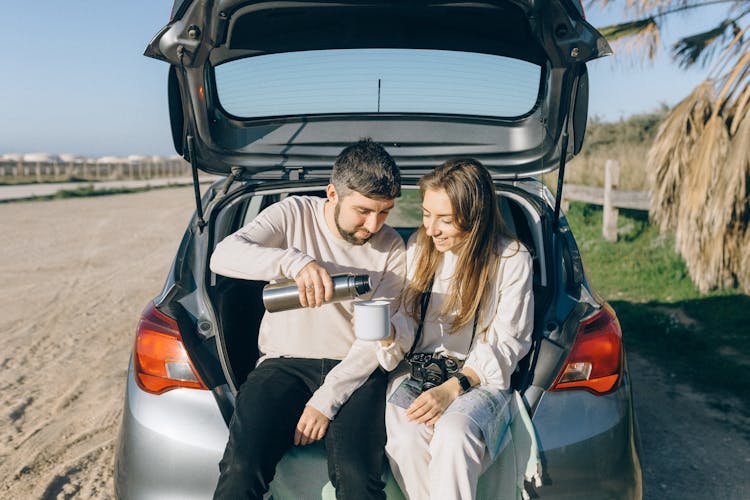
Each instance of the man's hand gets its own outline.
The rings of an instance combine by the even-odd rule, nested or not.
[[[296,275],[295,280],[298,286],[300,303],[304,307],[318,307],[329,301],[333,298],[333,282],[328,272],[321,265],[313,261],[303,267],[301,271]]]
[[[327,430],[330,420],[324,415],[316,409],[311,406],[306,405],[295,429],[294,445],[306,445],[323,438]]]

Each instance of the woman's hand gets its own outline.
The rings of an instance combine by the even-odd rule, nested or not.
[[[389,337],[385,339],[380,341],[381,348],[382,347],[387,347],[391,345],[394,342],[395,338],[395,329],[392,323],[390,325],[390,332]]]
[[[460,395],[461,391],[460,384],[456,378],[451,377],[441,385],[423,392],[420,396],[419,395],[406,411],[407,418],[412,421],[416,421],[431,426],[433,426],[451,403]]]

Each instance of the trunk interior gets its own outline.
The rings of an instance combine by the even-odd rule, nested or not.
[[[257,344],[259,327],[265,310],[262,302],[261,293],[266,281],[242,280],[216,275],[214,285],[208,289],[219,324],[220,343],[223,347],[223,354],[230,388],[234,391],[239,388],[255,365],[260,355]],[[549,249],[542,236],[540,214],[532,213],[534,209],[518,195],[510,196],[500,196],[501,211],[507,225],[533,254],[534,270],[535,317],[534,339],[538,340],[542,336],[544,315],[551,293],[548,286],[546,263]],[[225,207],[219,217],[225,221],[217,226],[217,230],[213,245],[245,224],[264,208],[280,199],[284,194],[273,193],[249,193]],[[406,241],[416,228],[421,218],[408,217],[396,209],[390,216],[387,223],[396,229]],[[525,388],[530,363],[528,354],[520,364],[513,381],[515,387],[521,389]],[[324,196],[324,191],[319,188],[300,194]],[[396,205],[410,205],[407,200]],[[412,211],[420,206],[412,204]]]

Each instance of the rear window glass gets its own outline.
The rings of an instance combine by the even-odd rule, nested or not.
[[[428,113],[510,117],[521,116],[531,111],[536,103],[540,87],[541,67],[525,61],[495,55],[439,50],[389,49],[337,49],[262,55],[231,61],[217,66],[214,71],[219,102],[226,112],[235,116],[249,118],[296,115],[339,113]]]

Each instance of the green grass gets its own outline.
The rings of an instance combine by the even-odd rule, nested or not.
[[[387,223],[394,227],[415,227],[421,224],[421,198],[417,189],[402,189],[401,195],[397,200],[393,209],[390,213],[388,217]]]
[[[750,412],[750,298],[737,291],[718,291],[702,295],[691,282],[685,264],[676,252],[672,238],[659,235],[658,229],[650,225],[644,212],[621,210],[618,222],[620,239],[617,243],[606,242],[601,236],[602,208],[581,203],[572,203],[567,218],[579,245],[588,277],[595,288],[616,310],[622,327],[626,349],[639,353],[667,370],[679,381],[688,382],[702,390],[734,395],[744,402],[746,411]]]
[[[62,190],[51,197],[56,198],[73,198],[80,197],[103,196],[117,194],[131,193],[146,190],[151,188],[113,188],[95,189],[91,184],[70,190]]]
[[[566,215],[581,250],[589,277],[599,292],[606,296],[607,300],[621,299],[640,302],[645,302],[653,300],[671,302],[696,298],[701,296],[691,281],[684,263],[674,249],[674,240],[670,237],[660,236],[657,228],[649,224],[647,212],[620,210],[618,229],[619,241],[613,244],[602,239],[602,207],[573,202]]]

